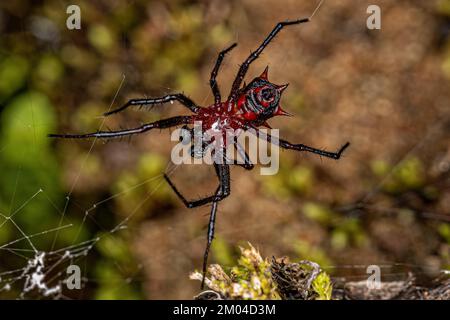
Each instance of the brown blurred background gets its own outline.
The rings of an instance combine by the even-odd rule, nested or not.
[[[278,21],[310,16],[318,1],[280,1],[266,0],[226,1],[17,1],[0,3],[0,110],[2,135],[0,141],[0,209],[5,213],[22,203],[41,186],[45,194],[29,204],[15,217],[29,234],[52,228],[63,218],[75,226],[61,232],[56,241],[60,247],[103,236],[80,262],[84,273],[83,289],[64,293],[68,298],[189,299],[198,291],[199,283],[189,280],[188,273],[201,267],[209,207],[187,210],[162,180],[162,174],[167,167],[178,186],[191,197],[209,194],[217,185],[212,168],[205,166],[170,166],[171,146],[169,131],[147,133],[128,140],[115,140],[108,143],[64,140],[50,141],[44,135],[50,132],[95,132],[104,120],[99,116],[111,106],[117,107],[130,98],[155,97],[182,91],[202,106],[214,102],[207,82],[218,52],[236,41],[239,46],[227,55],[218,79],[223,95],[227,94],[240,63],[254,50]],[[365,266],[375,264],[382,266],[382,280],[404,279],[410,271],[423,278],[433,277],[450,266],[450,143],[450,39],[450,1],[370,1],[326,1],[310,23],[285,29],[249,69],[247,82],[269,65],[269,79],[277,84],[290,83],[282,98],[283,108],[295,114],[294,118],[280,117],[269,122],[289,141],[334,150],[347,141],[352,144],[339,162],[287,151],[281,152],[280,171],[276,176],[261,176],[258,169],[248,172],[240,168],[232,168],[232,195],[220,203],[215,240],[210,261],[229,267],[235,263],[238,245],[253,244],[266,256],[289,256],[291,260],[308,259],[316,261],[335,278],[366,279]],[[148,111],[131,110],[106,119],[104,128],[129,128],[157,119],[187,113],[181,106],[168,104]],[[81,30],[66,29],[66,7],[74,3],[81,7]],[[381,30],[366,29],[367,9],[372,3],[381,7]],[[1,252],[0,274],[21,266],[24,260],[10,260],[11,252]],[[0,228],[0,244],[17,239],[17,230],[7,224]],[[16,288],[0,292],[0,296],[15,297],[21,292],[20,280]],[[53,245],[53,235],[36,241],[45,249]]]

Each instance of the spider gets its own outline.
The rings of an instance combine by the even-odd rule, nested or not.
[[[261,133],[259,127],[268,125],[266,121],[275,116],[290,115],[280,107],[281,95],[288,85],[277,85],[268,81],[268,67],[263,71],[261,75],[255,78],[248,84],[242,84],[251,63],[257,59],[263,51],[282,29],[288,26],[309,22],[320,5],[319,5],[310,17],[291,21],[278,22],[273,29],[255,51],[250,54],[240,67],[235,78],[227,99],[223,102],[216,78],[223,60],[227,53],[237,46],[236,42],[219,53],[210,77],[209,83],[214,97],[214,104],[202,108],[182,93],[170,94],[158,98],[148,99],[132,99],[117,109],[106,112],[104,116],[115,114],[125,110],[130,107],[143,106],[150,106],[177,101],[191,111],[193,115],[183,116],[177,116],[148,123],[136,128],[116,131],[101,131],[85,134],[50,134],[49,137],[82,139],[89,138],[111,138],[127,136],[143,133],[155,129],[162,129],[180,126],[186,129],[196,121],[201,121],[203,132],[213,129],[224,134],[229,129],[245,131],[250,129],[255,130],[257,136],[266,140],[270,143],[276,143],[270,134]],[[216,153],[213,163],[219,184],[213,195],[196,200],[189,200],[181,193],[168,176],[164,174],[165,179],[174,192],[187,208],[193,208],[212,203],[209,220],[207,235],[207,242],[204,254],[202,269],[203,275],[201,288],[204,288],[208,256],[214,236],[215,223],[218,203],[230,195],[230,165],[237,165],[251,171],[254,166],[246,152],[238,145],[235,139],[222,144],[222,149],[226,148],[228,143],[234,144],[243,157],[243,163],[231,162],[226,157],[225,152]],[[304,144],[295,144],[279,138],[277,144],[281,148],[310,153],[338,160],[350,143],[346,143],[336,152],[330,152],[312,147]],[[212,141],[203,141],[203,145],[209,145]],[[197,156],[192,149],[191,156]]]

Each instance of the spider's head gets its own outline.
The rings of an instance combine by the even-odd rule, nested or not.
[[[263,123],[266,120],[274,116],[281,115],[291,115],[280,108],[280,100],[282,92],[287,88],[288,84],[282,85],[277,85],[268,81],[268,67],[266,67],[262,74],[254,79],[242,89],[238,100],[237,107],[242,113],[243,118],[250,121],[255,121]]]

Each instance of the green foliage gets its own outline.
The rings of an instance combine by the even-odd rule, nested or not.
[[[331,230],[331,235],[330,242],[333,247],[338,250],[342,250],[351,245],[354,245],[358,247],[366,245],[368,241],[367,237],[358,218],[342,216],[333,211],[325,205],[311,202],[307,202],[303,207],[303,214],[310,219],[319,223],[323,226]],[[320,261],[320,258],[316,257],[310,257],[306,256],[306,258],[311,259],[316,261]]]
[[[383,190],[387,192],[395,194],[410,190],[415,190],[424,186],[424,181],[425,181],[423,164],[417,157],[409,157],[394,167],[380,160],[374,161],[371,163],[373,173],[381,178],[387,177],[387,180],[383,184]]]
[[[10,56],[5,58],[0,61],[0,102],[4,101],[19,89],[25,84],[29,69],[29,62],[24,58],[18,55]]]
[[[133,221],[137,222],[151,212],[154,207],[159,203],[166,202],[170,202],[172,194],[163,180],[161,175],[165,168],[165,161],[160,155],[153,153],[146,153],[141,156],[135,169],[126,171],[119,176],[112,188],[113,194],[122,194],[115,199],[122,213],[126,215],[133,213]],[[144,198],[148,200],[140,206],[136,207]],[[136,205],[130,207],[130,203]],[[147,196],[151,193],[151,197]]]
[[[112,49],[116,40],[114,39],[114,35],[108,27],[104,25],[100,24],[96,24],[89,27],[88,38],[90,42],[97,50],[101,52],[106,53]]]
[[[331,280],[329,276],[326,272],[322,272],[313,280],[312,285],[312,287],[317,296],[316,300],[331,300],[332,294],[332,285]]]
[[[293,274],[287,273],[286,267],[274,267],[275,261],[271,262],[267,259],[263,259],[258,251],[250,243],[248,248],[244,248],[240,247],[241,253],[236,265],[232,267],[229,275],[224,271],[220,265],[211,265],[208,269],[209,275],[205,282],[208,287],[229,299],[260,300],[277,300],[284,296],[285,290],[289,290],[299,284],[306,285],[305,279],[311,275],[313,270],[309,265],[299,264],[291,264],[301,268],[302,272]],[[298,290],[305,290],[308,299],[327,300],[331,300],[332,288],[332,284],[330,278],[326,272],[321,271],[311,282],[311,287],[305,288],[298,288]],[[191,274],[190,279],[202,280],[202,274],[197,271]],[[281,284],[287,288],[280,288],[275,280],[281,278],[285,279]],[[292,281],[292,283],[285,283],[285,281]],[[306,278],[297,278],[302,276]]]
[[[1,116],[1,123],[0,144],[3,148],[1,152],[0,165],[1,178],[0,183],[0,211],[7,213],[17,212],[15,217],[26,232],[36,232],[35,224],[38,220],[41,231],[55,226],[59,214],[45,195],[53,197],[56,204],[63,198],[61,193],[59,177],[59,168],[55,157],[50,151],[50,141],[45,135],[55,127],[55,115],[48,99],[45,95],[37,92],[30,92],[21,95],[11,101],[6,107]],[[20,208],[20,206],[32,198],[41,188],[45,194],[39,193],[31,200],[30,204]],[[0,227],[0,232],[4,232]]]
[[[98,287],[95,293],[95,299],[102,300],[115,300],[119,299],[128,300],[138,300],[143,298],[138,292],[140,292],[130,283],[130,279],[125,277],[112,263],[108,263],[101,259],[95,266],[95,272],[94,272],[97,277]]]
[[[353,217],[344,217],[337,220],[332,231],[331,239],[331,243],[334,248],[340,250],[344,249],[351,245],[358,247],[365,246],[368,242],[367,237],[361,225],[361,221],[357,218]]]
[[[128,247],[125,241],[120,237],[112,237],[108,234],[102,233],[98,235],[101,239],[96,245],[99,252],[104,256],[109,258],[114,261],[117,261],[122,263],[128,261],[131,255]]]
[[[50,54],[46,54],[41,57],[35,70],[33,75],[33,79],[37,88],[47,91],[51,91],[53,89],[53,85],[59,80],[60,80],[64,73],[64,66],[58,57]]]
[[[143,298],[140,293],[141,289],[130,281],[139,271],[137,266],[133,261],[134,259],[129,247],[129,240],[125,239],[121,236],[112,236],[106,233],[97,234],[100,239],[96,245],[97,250],[102,254],[103,258],[95,265],[94,272],[94,278],[99,280],[95,295],[96,299],[106,300],[119,299],[132,299],[134,300]]]
[[[220,265],[213,265],[209,267],[210,277],[207,281],[207,285],[212,289],[231,299],[260,300],[276,300],[280,299],[275,282],[273,281],[271,271],[271,265],[269,261],[262,258],[257,250],[249,244],[249,248],[240,248],[241,253],[236,266],[232,267],[230,275],[226,274]],[[201,279],[202,275],[198,272],[195,272],[191,275],[191,279]]]
[[[299,194],[307,194],[311,191],[314,184],[314,172],[311,167],[300,165],[295,166],[287,159],[282,165],[279,172],[275,175],[267,176],[262,176],[261,178],[265,191],[269,194],[282,199],[288,199]]]
[[[234,283],[232,287],[230,287],[228,292],[236,296],[240,296],[244,299],[260,300],[273,299],[280,299],[276,291],[276,286],[272,279],[270,269],[270,261],[262,259],[258,251],[250,245],[249,249],[240,248],[241,250],[241,255],[238,261],[238,265],[232,268],[231,273],[231,277]]]
[[[311,188],[313,184],[313,172],[311,168],[304,166],[296,166],[289,176],[287,183],[289,188],[294,192],[299,193],[307,193]]]
[[[324,205],[312,202],[308,202],[304,204],[303,209],[303,213],[306,217],[323,225],[327,226],[331,224],[336,217],[336,215],[334,212]]]

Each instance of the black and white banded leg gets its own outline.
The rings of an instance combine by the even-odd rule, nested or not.
[[[162,97],[157,98],[145,99],[132,99],[130,100],[122,106],[116,109],[104,113],[104,116],[108,116],[123,111],[129,107],[138,106],[138,107],[143,106],[149,106],[166,103],[174,101],[178,101],[184,106],[194,113],[197,113],[200,107],[195,104],[192,100],[183,94],[179,93],[175,94],[169,94]]]
[[[171,118],[159,120],[151,123],[148,123],[136,128],[114,131],[100,131],[92,133],[84,134],[49,134],[48,137],[54,138],[77,139],[99,138],[102,139],[116,138],[119,137],[128,136],[141,133],[154,129],[162,129],[174,127],[180,125],[187,124],[191,122],[191,116],[177,116]]]
[[[232,101],[236,101],[239,91],[241,85],[251,63],[256,60],[267,46],[284,27],[309,22],[314,15],[320,7],[324,0],[321,0],[311,15],[307,18],[299,19],[291,21],[286,21],[277,23],[270,33],[264,40],[258,48],[250,54],[240,67],[234,81],[229,95],[228,100]]]

